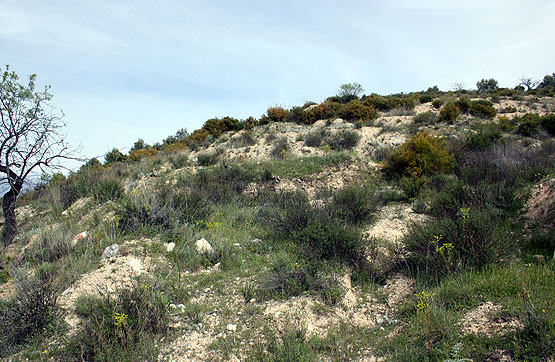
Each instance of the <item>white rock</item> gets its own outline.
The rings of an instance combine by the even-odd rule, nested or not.
[[[235,324],[228,324],[227,326],[227,330],[232,331],[230,332],[235,332],[237,329],[237,325]]]
[[[119,252],[120,247],[119,246],[118,244],[114,244],[107,247],[106,248],[103,253],[101,257],[101,259],[116,257]]]
[[[202,254],[208,254],[213,253],[213,249],[211,245],[203,238],[197,240],[195,245],[196,247],[197,252],[201,253]]]
[[[175,246],[176,246],[174,242],[170,242],[165,244],[165,249],[166,247],[167,252],[172,252],[174,250]]]
[[[175,310],[176,308],[177,310],[177,306],[175,304],[171,303],[170,305],[169,303],[169,309]]]

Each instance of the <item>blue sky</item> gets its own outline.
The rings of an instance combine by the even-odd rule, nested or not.
[[[446,0],[290,1],[139,1],[82,1],[0,0],[0,64],[7,64],[22,77],[36,72],[39,83],[52,85],[55,106],[64,111],[69,143],[81,147],[85,157],[101,156],[115,146],[126,151],[139,137],[150,143],[160,141],[180,128],[197,129],[209,118],[228,116],[243,118],[262,115],[269,105],[298,106],[307,100],[320,101],[334,94],[342,83],[359,82],[368,93],[386,94],[422,90],[434,85],[446,91],[456,82],[463,82],[471,89],[479,79],[494,77],[503,86],[514,87],[521,76],[540,78],[555,71],[555,27],[552,22],[555,0],[451,1]]]

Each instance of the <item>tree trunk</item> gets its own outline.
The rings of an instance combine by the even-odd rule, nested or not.
[[[17,180],[12,188],[3,196],[3,200],[2,204],[5,222],[3,233],[3,237],[5,246],[6,246],[12,243],[16,235],[17,231],[17,225],[15,211],[15,206],[17,197],[21,191],[23,182],[21,180]]]

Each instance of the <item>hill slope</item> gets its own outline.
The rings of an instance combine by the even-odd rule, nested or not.
[[[555,142],[551,133],[555,103],[552,97],[498,96],[491,105],[498,115],[473,114],[464,107],[483,98],[463,98],[447,93],[437,98],[444,106],[437,110],[430,102],[377,112],[371,119],[346,121],[336,117],[306,122],[263,122],[193,144],[155,152],[133,161],[86,167],[66,180],[57,180],[24,196],[17,210],[21,231],[15,243],[2,250],[4,280],[0,285],[1,355],[11,360],[285,361],[400,361],[427,360],[546,361],[555,359],[555,284],[554,244]],[[459,114],[449,119],[445,104],[455,102]],[[309,112],[320,104],[306,107],[302,112]]]

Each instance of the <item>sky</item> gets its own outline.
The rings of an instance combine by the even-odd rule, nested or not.
[[[199,129],[208,118],[230,116],[241,119],[261,116],[271,105],[294,106],[309,100],[319,102],[337,93],[340,84],[354,82],[361,83],[366,93],[388,94],[424,90],[436,84],[441,90],[450,90],[454,83],[464,83],[469,90],[482,78],[495,78],[502,87],[515,87],[522,76],[540,79],[555,72],[555,28],[552,21],[555,5],[553,0],[440,0],[292,1],[260,0],[244,1],[104,0],[86,1],[0,0],[0,65],[9,65],[23,80],[30,74],[37,74],[37,84],[52,86],[53,106],[63,111],[68,142],[86,158],[99,157],[115,147],[126,152],[139,137],[151,144],[161,141],[181,128]]]

